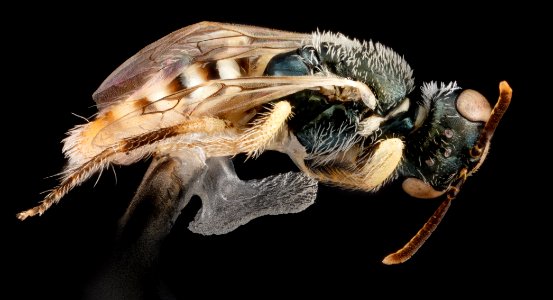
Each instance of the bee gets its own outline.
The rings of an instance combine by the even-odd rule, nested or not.
[[[202,197],[203,207],[188,228],[201,234],[223,234],[261,215],[298,212],[312,204],[316,197],[318,182],[353,190],[376,191],[390,181],[401,179],[403,191],[416,198],[443,198],[442,203],[431,217],[406,245],[383,260],[385,264],[399,264],[411,258],[436,228],[468,177],[478,170],[488,152],[491,138],[510,102],[512,91],[507,82],[500,82],[500,98],[493,109],[484,96],[473,90],[463,90],[455,83],[424,83],[416,93],[413,71],[403,57],[381,43],[351,39],[340,33],[322,32],[303,34],[250,26],[208,22],[201,22],[180,29],[147,46],[118,67],[92,95],[99,110],[93,121],[72,128],[64,140],[63,151],[67,159],[59,185],[47,194],[38,206],[17,214],[20,219],[42,214],[72,189],[111,165],[128,165],[152,156],[153,163],[139,188],[138,199],[145,193],[162,193],[166,184],[177,185],[184,191],[168,197],[180,210],[194,194]],[[288,155],[300,171],[275,175],[259,180],[243,181],[237,177],[231,159],[240,153],[254,159],[267,150],[278,151]],[[168,158],[177,162],[168,167],[158,161]]]

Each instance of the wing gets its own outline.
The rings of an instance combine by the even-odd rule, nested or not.
[[[112,146],[125,139],[142,135],[157,130],[181,124],[203,117],[212,117],[229,121],[233,127],[238,129],[246,124],[253,109],[271,101],[285,97],[303,90],[317,90],[323,93],[333,93],[337,90],[352,89],[356,91],[355,100],[360,99],[371,109],[375,107],[376,99],[373,93],[365,84],[347,79],[338,77],[306,76],[274,77],[247,77],[225,80],[212,80],[188,89],[184,89],[156,101],[125,101],[108,108],[93,121],[87,124],[76,127],[65,140],[64,151],[69,159],[69,165],[79,164],[92,158],[107,148]]]
[[[114,71],[100,86],[92,95],[99,108],[105,108],[121,101],[141,99],[153,91],[169,84],[187,68],[194,63],[203,63],[232,58],[238,59],[246,57],[255,58],[258,63],[263,63],[262,58],[295,49],[301,46],[302,42],[311,39],[311,35],[287,32],[258,27],[208,22],[201,22],[178,30],[149,45],[130,58]]]
[[[264,104],[304,90],[317,90],[335,101],[353,101],[362,100],[371,110],[376,107],[376,99],[371,90],[363,83],[339,77],[319,76],[292,76],[288,77],[262,76],[269,60],[276,54],[291,51],[310,41],[311,35],[291,33],[256,27],[203,22],[179,30],[146,47],[128,60],[110,75],[92,96],[101,110],[94,121],[75,127],[64,141],[64,152],[68,160],[60,185],[50,192],[40,205],[19,215],[21,219],[37,214],[41,214],[70,190],[112,163],[129,164],[156,152],[160,141],[177,135],[195,140],[205,138],[215,133],[229,135],[230,139],[246,127],[259,110],[254,109]]]

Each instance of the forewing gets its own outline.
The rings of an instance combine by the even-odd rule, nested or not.
[[[133,101],[144,97],[161,86],[166,86],[186,68],[193,63],[214,61],[229,58],[252,57],[266,55],[272,55],[298,48],[305,40],[310,39],[310,35],[287,32],[258,27],[209,22],[203,22],[185,27],[172,33],[149,45],[130,58],[115,70],[100,86],[94,93],[93,97],[99,108],[104,108],[124,100]]]

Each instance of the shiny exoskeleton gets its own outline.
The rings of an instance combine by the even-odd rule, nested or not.
[[[409,106],[384,122],[371,135],[364,137],[364,143],[369,144],[381,139],[391,137],[401,137],[405,142],[405,151],[403,160],[398,169],[398,176],[417,178],[431,185],[435,190],[443,191],[450,185],[461,168],[468,165],[470,160],[469,150],[474,146],[483,128],[485,120],[469,121],[456,109],[456,99],[463,92],[454,82],[440,87],[435,83],[425,84],[421,90],[422,95],[413,95],[412,100],[407,97],[412,90],[413,82],[409,72],[399,73],[390,68],[382,68],[382,73],[371,72],[370,59],[377,51],[365,53],[361,51],[339,56],[328,54],[341,46],[327,43],[322,46],[321,53],[312,47],[303,47],[297,50],[275,56],[268,64],[265,74],[272,76],[298,76],[318,74],[327,70],[336,75],[363,81],[375,92],[378,100],[375,111],[369,110],[358,102],[334,103],[317,92],[302,92],[292,96],[294,117],[289,121],[289,125],[311,157],[316,157],[350,148],[349,143],[359,143],[358,133],[359,121],[373,114],[383,116],[387,115],[404,101],[408,101]],[[347,68],[348,61],[355,61],[366,70]],[[321,139],[324,134],[328,134],[328,138]]]

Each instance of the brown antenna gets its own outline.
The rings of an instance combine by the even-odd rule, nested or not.
[[[461,188],[470,174],[477,169],[481,162],[481,159],[502,117],[510,104],[512,95],[512,90],[506,81],[502,81],[499,86],[500,92],[499,98],[474,147],[470,149],[471,163],[468,167],[461,169],[457,177],[449,187],[445,194],[445,198],[441,204],[423,226],[404,247],[384,258],[383,263],[389,265],[402,263],[411,258],[430,236],[437,227],[445,215],[450,206],[453,199],[455,199]]]

